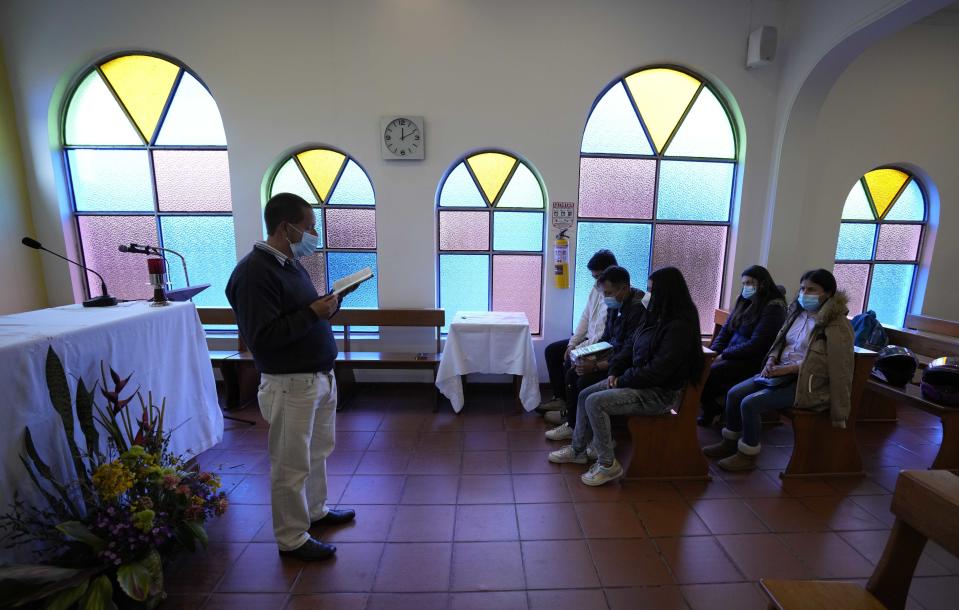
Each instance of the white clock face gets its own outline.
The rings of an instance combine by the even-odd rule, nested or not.
[[[386,127],[383,135],[385,147],[393,154],[402,157],[409,157],[415,154],[419,150],[422,145],[422,134],[418,126],[413,122],[405,118],[397,118],[389,123]]]

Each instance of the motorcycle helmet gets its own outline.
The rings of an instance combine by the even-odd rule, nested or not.
[[[918,367],[918,361],[913,352],[907,348],[894,345],[888,345],[880,350],[872,371],[873,376],[888,384],[899,387],[905,387],[913,378]]]
[[[921,391],[924,398],[942,405],[959,407],[959,357],[941,357],[932,361],[927,367],[922,377],[921,386]]]

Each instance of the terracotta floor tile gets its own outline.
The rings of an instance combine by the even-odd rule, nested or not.
[[[556,448],[555,443],[545,438],[545,427],[538,430],[507,431],[508,446],[511,451],[543,451],[547,452]]]
[[[427,429],[434,432],[447,432],[462,431],[463,427],[463,418],[450,410],[445,410],[441,409],[438,413],[433,413],[427,422]]]
[[[742,534],[741,535],[717,536],[717,540],[736,564],[740,571],[747,579],[757,581],[761,578],[777,578],[808,579],[812,577],[811,572],[775,534]]]
[[[451,591],[498,591],[520,589],[525,589],[525,580],[520,542],[473,542],[455,543],[453,549]]]
[[[412,455],[406,471],[410,474],[427,475],[458,475],[460,472],[462,457],[462,452],[448,452],[418,451]]]
[[[517,526],[516,508],[512,505],[504,504],[500,505],[457,505],[456,512],[454,534],[454,541],[485,541],[516,540],[520,538]]]
[[[514,502],[511,478],[505,475],[465,475],[461,477],[457,502],[461,504],[479,504],[510,503]]]
[[[448,591],[450,572],[452,544],[448,543],[388,543],[384,551],[373,587],[376,592],[407,592]]]
[[[389,542],[448,542],[452,540],[454,527],[455,505],[402,505],[397,507],[388,538]]]
[[[672,572],[676,582],[683,584],[720,583],[744,580],[743,576],[713,536],[698,537],[664,538],[656,539],[655,543]]]
[[[363,452],[359,451],[342,451],[337,449],[326,459],[327,472],[329,474],[352,475],[363,456]]]
[[[836,579],[867,578],[873,573],[873,565],[837,534],[833,533],[805,533],[782,534],[780,538],[802,561],[817,579]]]
[[[330,505],[339,503],[342,494],[349,482],[351,477],[346,475],[331,475],[327,474],[327,504]]]
[[[527,595],[525,591],[502,591],[498,592],[471,592],[453,593],[450,597],[450,610],[528,610]]]
[[[764,446],[756,461],[758,468],[765,470],[774,470],[779,471],[785,469],[791,456],[792,451],[792,447]]]
[[[346,542],[381,542],[386,540],[396,509],[394,505],[363,505],[351,504],[347,507],[356,510],[356,518],[349,523],[333,527],[315,527],[310,530],[312,535],[319,540],[335,543]],[[348,506],[340,505],[340,509]]]
[[[790,478],[786,479],[780,479],[780,484],[785,492],[790,496],[802,498],[807,497],[834,496],[838,496],[838,491],[824,479],[806,478]],[[766,473],[772,477],[777,476],[771,473]]]
[[[950,610],[956,607],[956,593],[959,589],[959,577],[955,576],[948,577],[914,578],[910,587],[910,596],[916,600],[927,610]]]
[[[836,496],[832,497],[811,497],[802,499],[803,504],[826,520],[831,528],[837,530],[886,529],[885,525],[851,499]]]
[[[626,502],[595,502],[591,503],[577,503],[574,507],[584,533],[587,538],[628,538],[645,537],[646,533],[632,505]]]
[[[581,539],[583,535],[572,504],[566,503],[547,503],[543,504],[522,504],[516,505],[520,537],[524,540],[538,540]]]
[[[336,425],[337,431],[373,431],[377,430],[383,418],[382,414],[367,412],[360,412],[355,411],[343,413],[343,412],[338,413],[336,419]]]
[[[465,429],[463,435],[463,447],[465,451],[483,451],[504,450],[508,450],[508,443],[506,431],[502,429],[488,430],[475,430]]]
[[[693,509],[684,501],[650,501],[648,502],[635,502],[633,505],[649,536],[653,537],[705,535],[711,533]]]
[[[306,562],[293,590],[293,594],[304,594],[341,591],[347,592],[368,591],[371,587],[384,546],[382,543],[338,543],[336,555],[330,560],[319,562]],[[304,608],[302,600],[297,605]]]
[[[207,532],[211,541],[228,542],[249,542],[264,523],[271,518],[270,505],[246,505],[238,504],[230,506],[225,514],[210,521],[207,526]]]
[[[366,593],[327,593],[326,594],[292,595],[285,610],[365,610],[368,598]]]
[[[515,474],[532,474],[536,473],[547,474],[551,473],[556,474],[562,472],[560,465],[554,464],[548,461],[548,456],[549,450],[525,451],[512,451],[509,453],[510,465],[510,471]]]
[[[589,540],[589,548],[601,582],[604,587],[626,587],[673,584],[674,581],[653,542],[647,539],[634,539],[630,540]]]
[[[623,498],[632,501],[648,501],[652,500],[661,501],[682,500],[682,497],[678,490],[670,482],[662,481],[632,481],[622,480],[620,485]]]
[[[771,531],[780,532],[823,531],[830,529],[827,520],[820,515],[810,510],[798,498],[784,497],[775,498],[751,498],[746,500],[747,505],[753,510]]]
[[[446,610],[448,606],[448,594],[444,593],[398,593],[394,594],[370,594],[366,610]]]
[[[405,474],[411,457],[410,452],[406,450],[392,451],[375,451],[371,450],[364,453],[355,471],[355,474],[364,475],[376,475],[393,474],[398,475]]]
[[[564,478],[561,474],[530,474],[526,475],[514,474],[512,480],[515,502],[522,503],[571,502],[571,497]]]
[[[529,610],[604,610],[608,607],[602,589],[581,589],[577,590],[562,590],[528,591]]]
[[[457,432],[429,432],[422,434],[419,438],[416,446],[418,451],[423,452],[459,452],[463,450],[463,432],[455,431]]]
[[[288,593],[303,567],[304,562],[289,558],[280,558],[276,545],[269,543],[250,543],[232,566],[228,568],[217,588],[217,592],[224,593],[242,592],[247,593],[276,592]]]
[[[283,608],[288,598],[287,594],[253,593],[233,593],[229,594],[213,594],[204,606],[202,610],[263,610],[269,608]]]
[[[959,575],[959,557],[951,553],[939,545],[931,541],[926,544],[925,553],[927,555],[955,575]]]
[[[502,475],[509,474],[509,453],[504,450],[500,451],[467,451],[462,453],[462,472],[465,475],[480,474],[497,474]]]
[[[405,476],[387,475],[354,475],[343,494],[341,502],[348,504],[394,504],[399,502],[405,480]]]
[[[676,481],[672,483],[684,498],[691,500],[698,499],[711,499],[732,498],[736,497],[735,492],[722,480],[718,478],[714,478],[710,481]]]
[[[502,416],[499,414],[479,413],[473,412],[465,415],[463,419],[464,441],[464,445],[467,450],[473,449],[469,445],[470,432],[482,431],[483,432],[497,432],[503,434],[503,441],[504,445],[500,448],[506,449],[506,439]],[[477,447],[480,449],[492,449],[495,447]]]
[[[826,483],[837,490],[840,495],[854,496],[869,495],[880,495],[889,493],[886,489],[868,477],[836,477],[834,478],[826,479]]]
[[[678,587],[669,585],[661,586],[605,589],[610,610],[634,610],[638,608],[646,608],[658,610],[687,610],[687,606]]]
[[[582,473],[586,472],[586,467],[580,467],[580,470],[574,474],[564,474],[569,489],[574,502],[617,502],[626,500],[621,483],[615,481],[601,486],[591,486],[583,484],[580,478]]]
[[[423,428],[429,416],[424,413],[412,412],[414,413],[389,413],[384,416],[377,431],[406,432],[404,433],[417,432]],[[410,434],[382,438],[391,438],[398,442],[406,442],[400,439],[409,438]],[[377,442],[375,437],[373,442]]]
[[[783,497],[788,496],[778,481],[769,476],[767,471],[758,469],[745,473],[723,473],[722,478],[726,485],[737,495],[744,498],[752,498]]]
[[[164,582],[167,592],[171,594],[204,594],[212,592],[225,572],[236,560],[246,547],[246,543],[227,543],[211,542],[205,550],[199,550],[195,553],[182,555],[164,570]]]
[[[459,485],[459,476],[411,475],[407,477],[400,501],[401,504],[455,504]]]
[[[884,494],[882,495],[854,495],[850,497],[853,502],[866,510],[879,521],[890,527],[895,523],[895,517],[891,511],[892,494]]]
[[[375,434],[369,431],[355,431],[338,429],[336,433],[335,446],[335,451],[365,451],[369,446]],[[339,421],[337,425],[339,428]]]
[[[877,564],[881,557],[890,534],[889,530],[865,530],[861,531],[853,531],[839,532],[838,535],[857,551],[873,564]],[[935,559],[935,551],[929,543],[926,547],[915,569],[915,576],[942,576],[949,575],[950,571]]]
[[[590,556],[588,547],[584,541],[524,541],[522,547],[527,586],[531,589],[567,589],[599,587],[599,579]],[[531,607],[541,607],[532,603]]]
[[[169,594],[157,607],[157,610],[200,610],[207,601],[209,594]]]
[[[768,599],[755,583],[736,583],[732,584],[714,584],[686,585],[681,587],[682,594],[692,610],[766,610],[768,606]]]
[[[768,531],[760,519],[756,516],[742,499],[701,499],[691,502],[694,509],[713,534],[721,534],[758,533]]]

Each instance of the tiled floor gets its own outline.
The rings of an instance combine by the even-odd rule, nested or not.
[[[756,582],[761,577],[844,579],[866,581],[881,553],[892,521],[887,509],[899,467],[927,467],[941,434],[938,421],[918,411],[902,410],[898,425],[860,425],[858,430],[868,474],[864,479],[781,482],[777,475],[790,455],[792,435],[788,425],[765,430],[759,470],[738,476],[714,471],[712,482],[625,483],[590,489],[577,480],[582,467],[548,464],[545,453],[556,445],[544,440],[542,418],[516,412],[507,387],[473,385],[463,414],[431,413],[424,386],[368,386],[337,418],[337,448],[329,462],[330,502],[358,510],[355,524],[312,534],[339,547],[335,560],[314,565],[279,557],[271,538],[266,428],[254,407],[238,414],[258,420],[254,428],[228,421],[223,443],[200,457],[203,464],[220,472],[232,499],[228,514],[210,526],[211,548],[181,561],[167,573],[169,597],[162,608],[245,609],[507,609],[676,608],[748,610],[767,607]],[[919,565],[911,591],[910,608],[952,608],[959,591],[959,559],[931,544]],[[712,442],[719,435],[714,431],[701,431],[702,442]]]

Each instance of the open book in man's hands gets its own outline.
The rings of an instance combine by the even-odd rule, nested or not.
[[[350,275],[344,277],[334,282],[331,294],[338,295],[372,278],[373,274],[371,267],[366,267]]]

